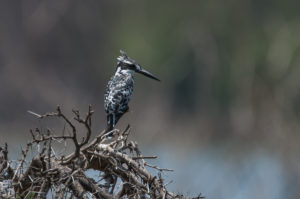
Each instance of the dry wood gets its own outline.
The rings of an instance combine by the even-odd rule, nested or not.
[[[63,113],[60,107],[57,107],[56,112],[48,113],[42,115],[31,111],[27,111],[40,119],[51,117],[61,118],[66,124],[66,128],[71,130],[71,135],[56,135],[49,130],[43,133],[42,129],[30,130],[32,139],[22,151],[22,156],[20,160],[16,161],[8,161],[8,155],[7,143],[2,149],[0,146],[0,198],[46,198],[49,194],[54,198],[102,198],[106,199],[131,198],[158,198],[162,199],[181,198],[185,197],[168,191],[166,186],[170,183],[164,183],[161,173],[167,171],[174,171],[170,169],[160,168],[158,166],[149,164],[146,160],[158,158],[155,156],[143,156],[136,142],[129,141],[130,127],[128,126],[124,131],[114,130],[108,133],[104,131],[91,140],[92,132],[92,117],[94,110],[89,106],[87,114],[82,118],[79,111],[73,110],[74,118],[70,119]],[[61,154],[57,152],[53,146],[53,143],[64,143],[69,140],[74,144],[75,150],[72,154]],[[77,129],[81,124],[85,130],[85,135],[79,142],[78,135],[82,133]],[[40,150],[34,157],[30,158],[28,154],[35,147]],[[153,168],[157,170],[157,175],[152,175],[147,169],[147,167]],[[11,166],[12,162],[17,162],[16,166]],[[87,174],[92,170],[93,177]],[[195,198],[203,198],[199,196]]]

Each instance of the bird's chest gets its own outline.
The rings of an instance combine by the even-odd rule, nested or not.
[[[113,78],[110,90],[113,92],[113,91],[122,92],[132,92],[133,88],[134,81],[132,75],[119,74]]]
[[[129,101],[132,93],[133,91],[133,86],[134,82],[133,77],[120,74],[121,75],[115,75],[111,80],[108,86],[107,91],[105,97],[105,106],[106,110],[110,110],[121,109],[126,108]]]

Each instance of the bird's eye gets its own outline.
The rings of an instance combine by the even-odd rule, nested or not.
[[[125,63],[125,66],[123,67],[130,69],[132,69],[136,66],[134,64],[130,63]]]
[[[123,62],[122,64],[121,62],[121,68],[124,69],[134,69],[135,67],[135,65],[130,63]]]
[[[134,69],[135,67],[135,65],[134,64],[130,64],[129,67],[130,69]]]

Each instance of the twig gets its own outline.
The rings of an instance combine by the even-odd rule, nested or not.
[[[160,168],[154,165],[150,165],[149,163],[145,163],[146,166],[156,169],[161,172],[166,171],[173,172],[174,170],[166,168]]]
[[[141,156],[139,157],[132,157],[133,160],[144,159],[155,159],[158,157],[156,156]]]

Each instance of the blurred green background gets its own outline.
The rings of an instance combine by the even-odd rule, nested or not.
[[[117,126],[122,130],[129,122],[132,126],[132,139],[137,140],[146,155],[159,155],[159,159],[152,162],[160,166],[175,169],[175,172],[166,174],[166,178],[175,181],[168,187],[173,191],[193,196],[201,192],[208,198],[239,199],[257,198],[292,199],[299,198],[300,174],[299,142],[300,118],[300,24],[299,1],[218,0],[202,1],[136,1],[82,1],[60,0],[55,1],[19,0],[15,1],[1,1],[0,6],[0,126],[1,145],[8,141],[12,156],[16,157],[20,149],[30,138],[29,129],[38,126],[46,126],[48,122],[39,122],[25,111],[30,110],[41,113],[55,110],[56,105],[61,105],[63,110],[71,116],[71,109],[76,108],[85,111],[90,103],[95,108],[94,126],[95,134],[105,127],[105,116],[103,108],[103,96],[106,83],[114,72],[120,48],[143,67],[162,79],[160,84],[137,74],[134,94],[130,103],[130,112],[124,116]]]

